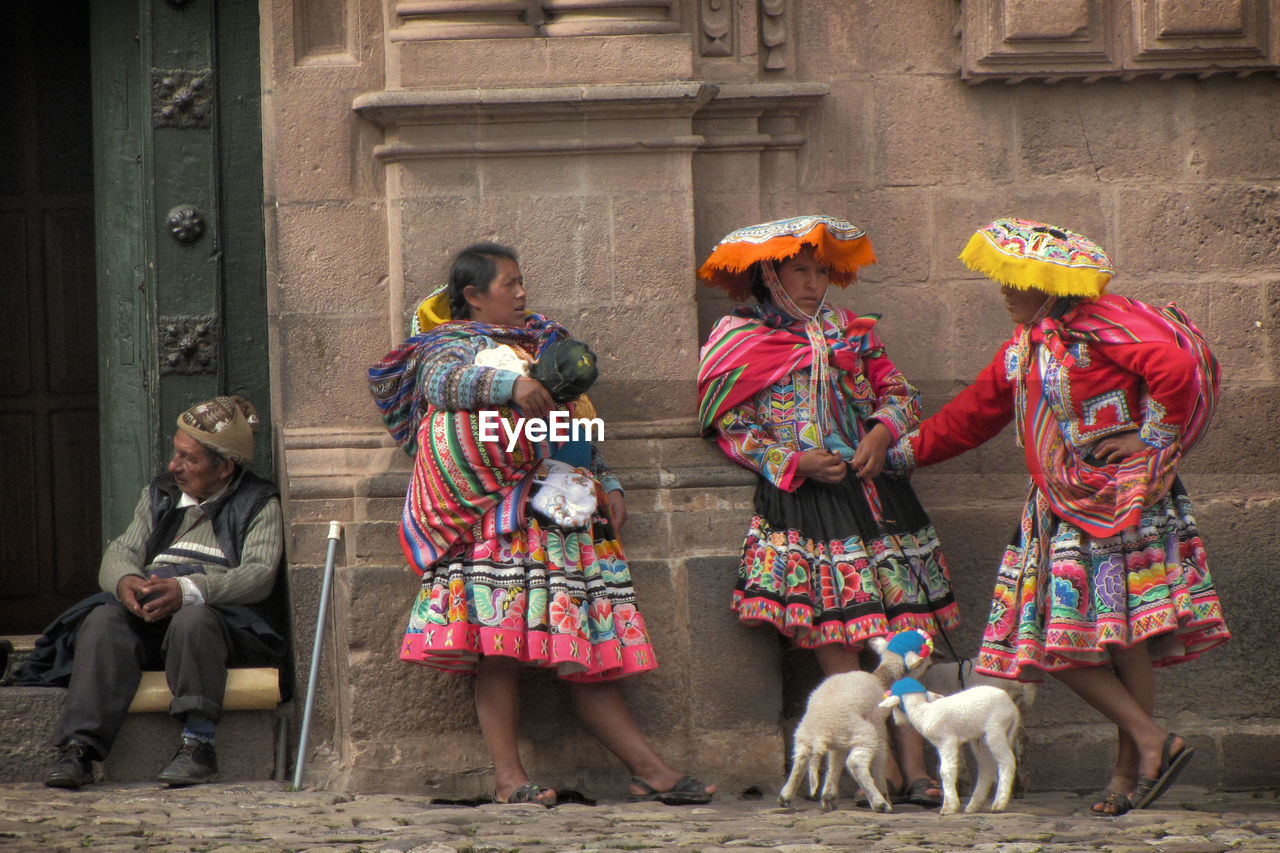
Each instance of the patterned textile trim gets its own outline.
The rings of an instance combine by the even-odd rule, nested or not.
[[[763,516],[754,514],[744,543],[738,582],[730,604],[743,622],[767,622],[803,648],[835,642],[856,646],[870,637],[916,627],[933,633],[955,629],[960,620],[944,556],[931,523],[915,533],[816,542],[795,530],[774,530]]]
[[[426,570],[401,644],[401,656],[406,659],[454,672],[472,672],[477,655],[498,654],[557,671],[562,677],[583,680],[606,680],[657,667],[644,619],[638,608],[626,559],[607,514],[607,506],[598,490],[601,508],[590,529],[566,530],[531,519],[519,530],[457,545],[437,565]]]
[[[918,411],[913,412],[896,405],[886,405],[875,410],[868,420],[872,420],[880,422],[890,431],[892,439],[895,441],[918,425],[920,419]]]
[[[1140,438],[1151,447],[1162,449],[1171,446],[1178,438],[1181,432],[1178,426],[1166,422],[1166,408],[1148,395],[1143,399],[1143,422],[1139,432]]]
[[[555,670],[557,676],[566,680],[590,682],[611,680],[657,669],[657,659],[652,647],[649,643],[624,647],[617,639],[596,646],[577,638],[540,632],[523,633],[517,630],[456,623],[446,626],[429,626],[419,633],[407,633],[401,645],[400,658],[405,661],[422,664],[443,671],[461,674],[473,674],[480,655],[500,655],[543,668]]]
[[[1035,489],[1029,498],[1018,539],[1007,548],[998,573],[990,617],[975,670],[995,676],[1039,681],[1041,673],[1110,663],[1109,646],[1127,647],[1146,640],[1154,664],[1162,666],[1190,660],[1230,639],[1186,492],[1176,480],[1171,492],[1143,513],[1139,523],[1119,535],[1096,539],[1069,522],[1047,519],[1039,510]]]
[[[902,437],[888,448],[885,466],[891,470],[908,472],[914,470],[917,466],[915,451],[913,443],[913,438],[918,435],[918,430],[914,430]]]
[[[944,631],[954,630],[960,623],[959,608],[954,602],[938,609],[936,620],[933,613],[903,613],[889,619],[882,614],[874,614],[843,622],[824,622],[814,627],[814,609],[806,605],[796,604],[784,606],[769,599],[749,598],[740,590],[734,590],[730,606],[744,625],[752,626],[762,623],[768,623],[801,648],[812,648],[833,643],[859,647],[869,638],[889,635],[903,630],[918,629],[936,636],[940,622]]]

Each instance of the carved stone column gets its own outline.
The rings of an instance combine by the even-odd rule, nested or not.
[[[626,0],[542,0],[541,5],[546,21],[540,28],[540,33],[549,36],[622,35],[674,33],[680,30],[679,23],[672,19],[672,0],[657,0],[647,3],[626,2]]]

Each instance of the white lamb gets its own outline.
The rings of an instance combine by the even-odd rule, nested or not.
[[[853,672],[829,676],[810,695],[804,715],[794,734],[792,770],[779,796],[779,804],[789,808],[804,775],[808,775],[810,796],[817,793],[819,762],[826,762],[821,803],[824,810],[834,809],[838,792],[840,756],[845,756],[844,765],[866,794],[873,810],[888,812],[893,810],[882,792],[886,789],[884,775],[888,747],[885,724],[888,710],[878,707],[885,691],[895,680],[909,672],[919,672],[928,666],[932,645],[928,633],[912,629],[896,633],[888,639],[877,637],[870,641],[871,648],[881,657],[875,673]]]
[[[884,795],[887,741],[885,721],[890,709],[879,707],[885,689],[871,673],[856,671],[829,676],[810,694],[805,713],[794,734],[792,770],[777,800],[782,807],[790,807],[802,779],[807,773],[810,796],[817,792],[819,764],[825,762],[825,776],[822,787],[821,806],[824,811],[834,809],[837,799],[841,756],[845,756],[844,765],[866,794],[871,808],[878,812],[892,812],[892,807]]]
[[[904,678],[894,684],[888,696],[880,703],[882,708],[893,711],[895,720],[905,719],[936,747],[939,755],[940,773],[944,794],[940,815],[953,814],[959,810],[959,798],[956,790],[960,745],[970,743],[978,764],[978,773],[965,813],[972,813],[979,809],[990,791],[994,769],[998,780],[991,811],[1000,812],[1007,807],[1012,791],[1016,762],[1011,744],[1019,724],[1019,712],[1010,696],[999,688],[986,685],[975,686],[946,697],[927,691],[916,679]]]

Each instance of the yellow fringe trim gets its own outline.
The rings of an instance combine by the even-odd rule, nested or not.
[[[982,273],[998,283],[1020,289],[1036,289],[1052,295],[1096,298],[1104,292],[1112,274],[1091,266],[1070,266],[1033,258],[1010,255],[1000,250],[981,230],[971,237],[959,258],[969,269]]]
[[[452,320],[450,302],[446,285],[435,291],[423,300],[416,309],[417,333],[422,334],[427,332],[439,325]]]

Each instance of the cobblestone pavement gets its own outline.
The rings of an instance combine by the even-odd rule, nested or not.
[[[478,853],[482,851],[631,851],[675,849],[689,851],[892,851],[896,853],[967,850],[1012,853],[1107,851],[1115,853],[1216,853],[1227,850],[1280,851],[1280,803],[1276,792],[1208,793],[1185,786],[1173,788],[1154,808],[1111,819],[1088,815],[1088,799],[1065,793],[1038,793],[1014,801],[1009,813],[946,817],[912,806],[899,806],[893,815],[876,815],[847,803],[826,814],[808,801],[793,811],[776,808],[771,798],[720,797],[708,807],[666,807],[655,804],[603,803],[596,805],[566,804],[550,810],[531,805],[474,807],[434,804],[428,798],[398,795],[349,796],[327,792],[289,792],[282,783],[262,782],[167,790],[154,785],[95,785],[78,792],[57,791],[35,784],[0,785],[0,851],[218,851],[399,851],[419,853]]]

